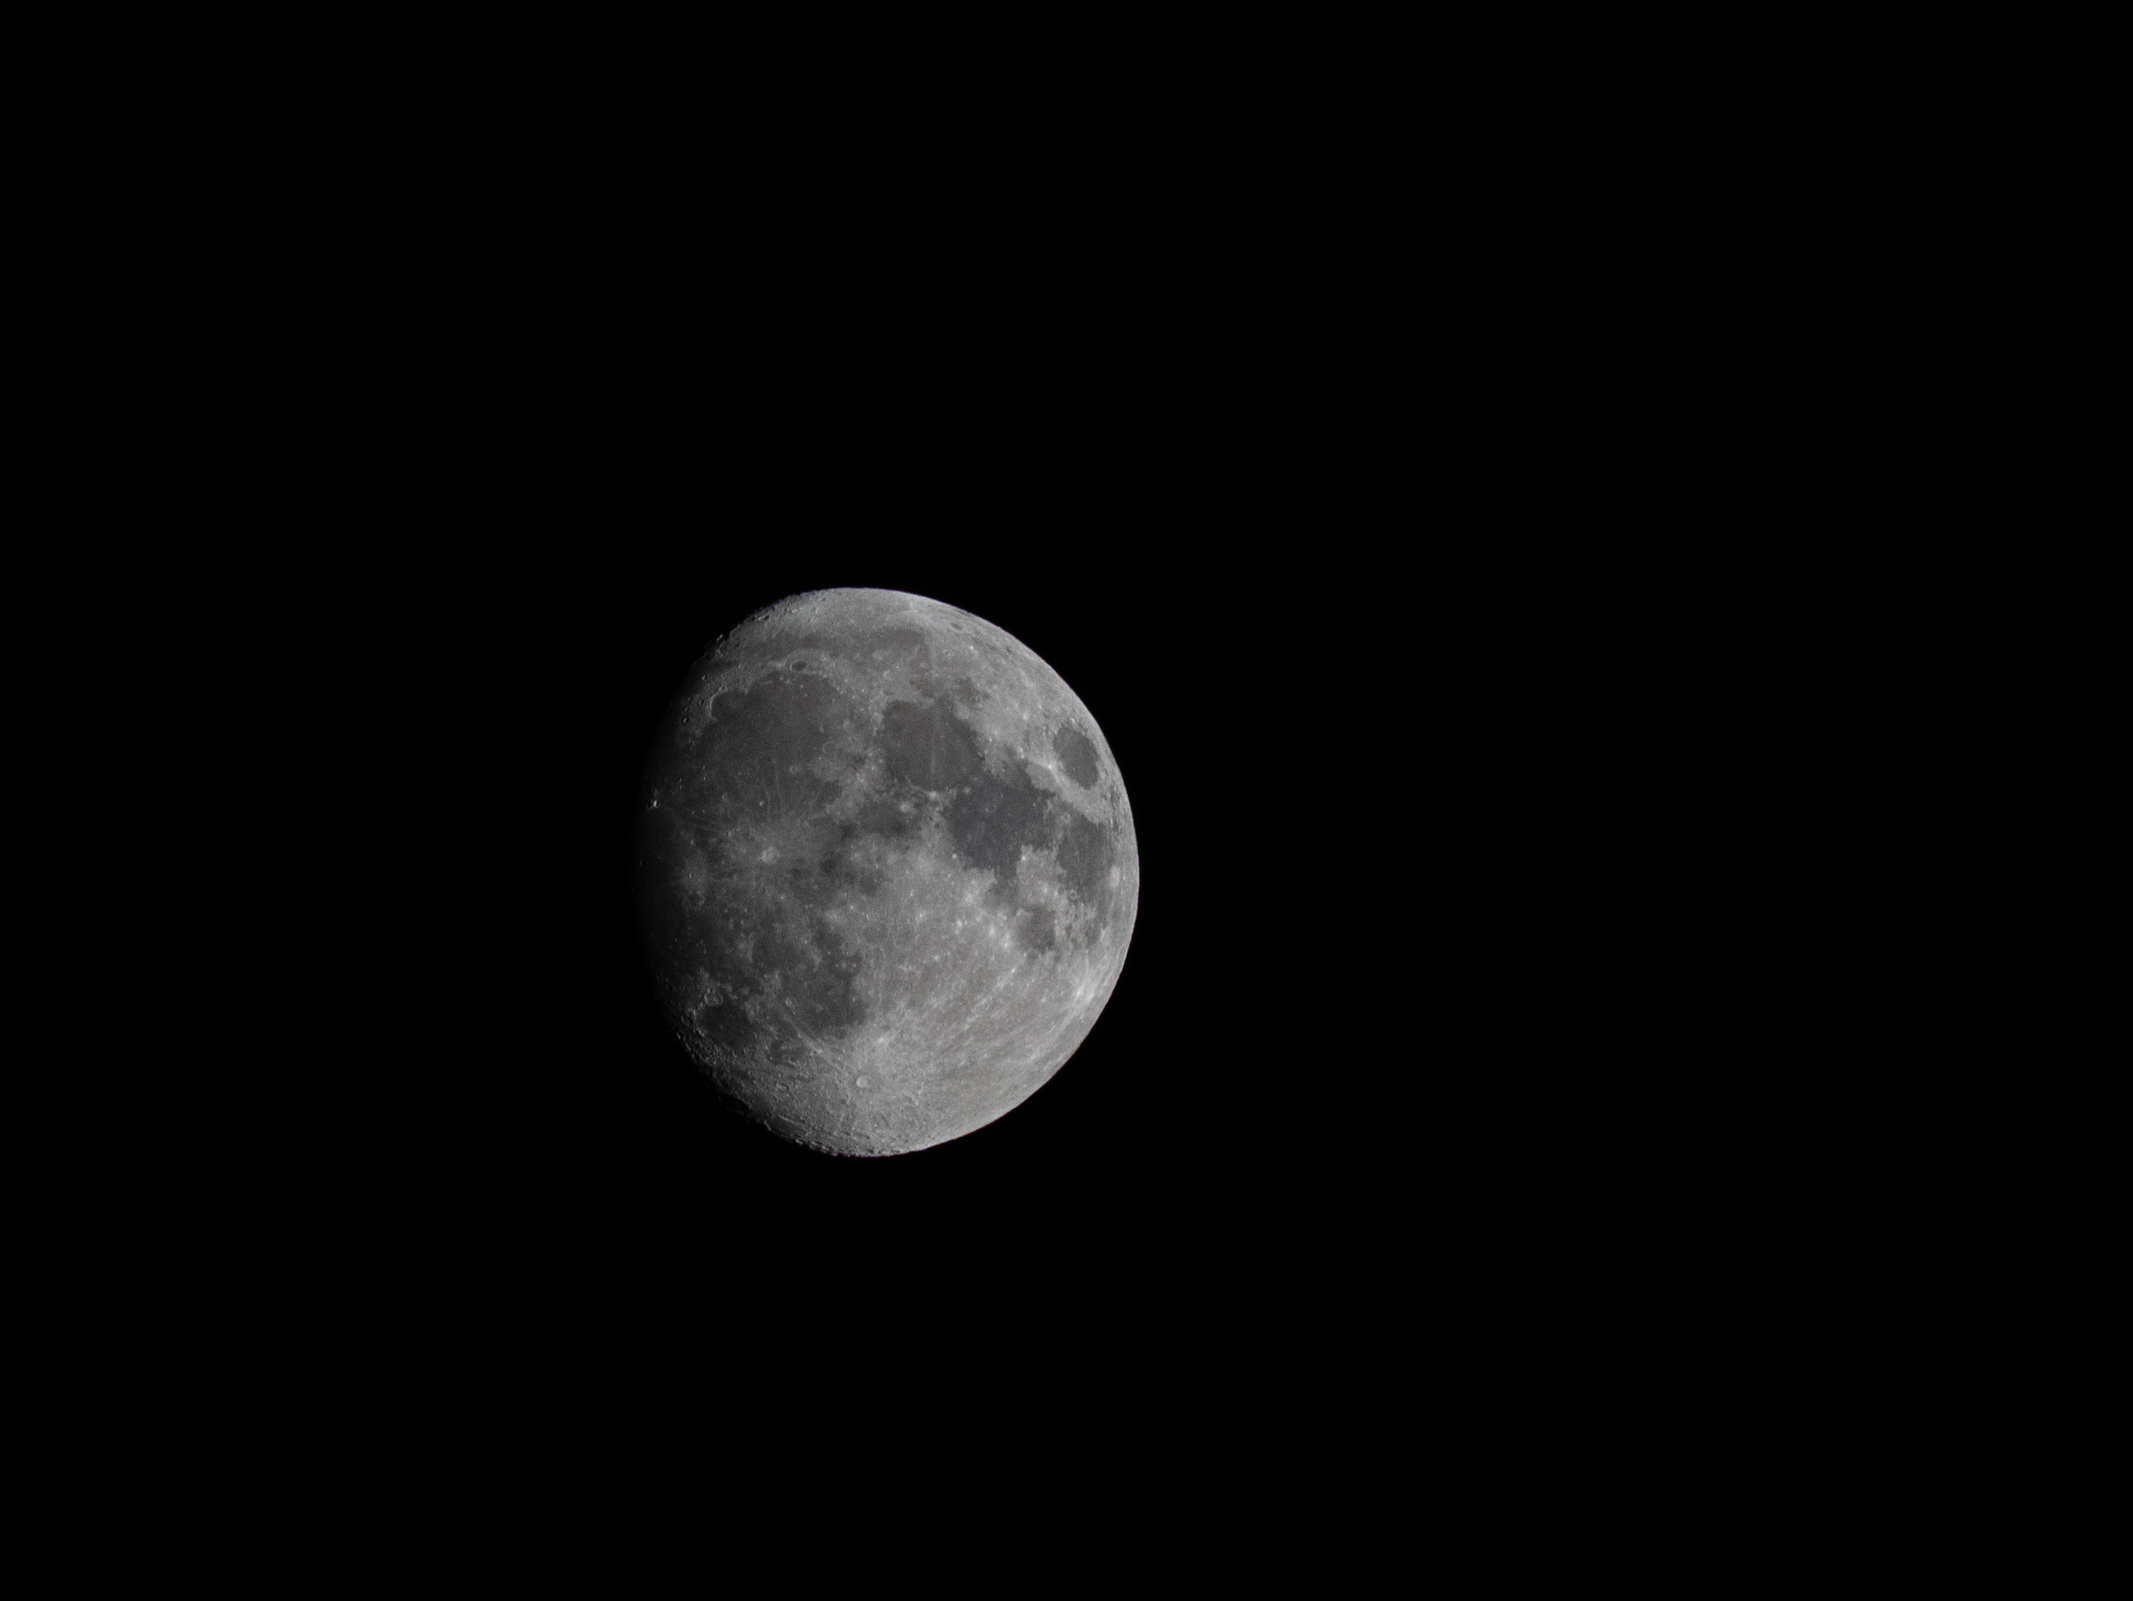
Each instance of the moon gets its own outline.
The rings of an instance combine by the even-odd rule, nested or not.
[[[730,1105],[779,1135],[824,1152],[878,1156],[920,1151],[1003,1117],[1051,1079],[1085,1039],[1118,983],[1136,920],[1139,873],[1134,821],[1116,761],[1094,717],[1054,670],[1001,628],[945,603],[885,589],[834,589],[790,597],[748,618],[690,669],[652,745],[641,798],[637,886],[645,945],[661,1010],[686,1051]]]

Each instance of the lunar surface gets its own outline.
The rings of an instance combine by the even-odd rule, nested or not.
[[[1075,1053],[1110,997],[1125,960],[1137,910],[1138,862],[1134,824],[1116,762],[1092,715],[1052,668],[1003,630],[947,604],[893,591],[844,588],[791,597],[748,619],[692,668],[652,748],[641,804],[640,905],[655,985],[670,1025],[723,1097],[784,1137],[836,1154],[885,1155],[921,1150],[985,1126],[1027,1099]]]

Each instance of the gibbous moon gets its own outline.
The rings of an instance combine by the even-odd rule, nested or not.
[[[843,588],[791,597],[751,617],[692,667],[653,745],[642,795],[638,893],[649,960],[664,1013],[689,1053],[731,1105],[788,1139],[842,1155],[888,1155],[925,1149],[989,1124],[1027,1099],[1073,1055],[1109,999],[1126,957],[1137,910],[1138,860],[1132,813],[1113,755],[1090,712],[1049,665],[1001,629],[949,605],[897,591]]]

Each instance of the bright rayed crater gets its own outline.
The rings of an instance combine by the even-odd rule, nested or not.
[[[920,1150],[972,1131],[1018,1106],[1066,1062],[1090,1031],[1118,980],[1135,922],[1139,868],[1132,815],[1112,753],[1089,711],[1046,663],[1001,629],[951,606],[891,590],[841,589],[796,596],[749,618],[692,669],[652,749],[642,802],[638,895],[661,1006],[687,1050],[731,1103],[781,1135],[828,1152],[877,1156]]]

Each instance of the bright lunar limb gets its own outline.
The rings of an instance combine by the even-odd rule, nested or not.
[[[791,597],[748,619],[692,668],[655,742],[645,780],[638,887],[646,944],[663,1010],[688,1052],[732,1105],[787,1138],[837,1154],[886,1155],[925,1149],[988,1124],[1026,1099],[1073,1055],[1107,1002],[1122,969],[1137,910],[1138,856],[1132,816],[1114,758],[1093,716],[1052,668],[1003,630],[949,605],[892,590],[838,589]]]

